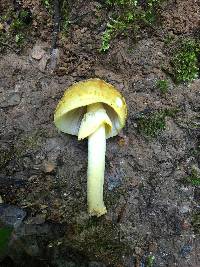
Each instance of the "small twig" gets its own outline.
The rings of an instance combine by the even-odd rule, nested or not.
[[[53,3],[53,8],[54,12],[53,17],[53,26],[52,39],[51,50],[50,67],[53,72],[57,64],[58,53],[57,46],[58,35],[60,28],[60,11],[59,0],[54,0]]]
[[[57,46],[57,42],[58,36],[60,25],[60,13],[59,0],[54,0],[53,3],[53,8],[54,12],[53,19],[53,25],[52,42],[52,50],[56,48]]]

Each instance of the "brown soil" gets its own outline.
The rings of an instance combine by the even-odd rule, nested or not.
[[[15,46],[0,48],[0,191],[4,204],[15,205],[26,212],[26,217],[12,235],[9,250],[6,254],[18,266],[65,266],[162,267],[195,267],[200,264],[198,234],[191,224],[199,207],[199,190],[197,186],[183,184],[182,180],[190,175],[193,168],[200,173],[200,163],[199,144],[200,80],[177,86],[160,67],[169,64],[169,59],[166,53],[164,40],[165,34],[172,33],[181,37],[193,35],[199,28],[199,1],[171,0],[164,4],[160,14],[162,22],[157,28],[140,32],[136,43],[135,38],[119,36],[112,41],[110,50],[105,55],[99,52],[102,34],[106,26],[107,11],[103,8],[102,1],[68,1],[69,25],[67,33],[59,33],[55,59],[51,53],[51,44],[53,23],[50,14],[39,1],[23,0],[21,5],[30,9],[33,15],[32,27],[26,47],[15,53]],[[86,211],[87,141],[78,142],[76,137],[58,133],[53,123],[53,113],[58,102],[67,87],[74,83],[92,77],[97,77],[103,79],[117,87],[124,96],[128,107],[128,119],[125,127],[119,136],[108,140],[107,145],[105,183],[104,195],[108,213],[99,219],[89,218]],[[166,117],[166,129],[153,138],[148,138],[138,130],[138,120],[144,114],[165,109],[179,109],[174,117]],[[158,79],[168,79],[170,90],[163,96],[155,86]],[[14,3],[2,0],[0,4],[0,12],[4,13]],[[150,265],[149,260],[154,257],[154,265]],[[1,266],[8,266],[5,259]]]

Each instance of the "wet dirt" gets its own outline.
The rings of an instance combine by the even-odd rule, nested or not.
[[[199,30],[198,1],[167,1],[161,12],[162,25],[153,32],[141,32],[137,43],[129,37],[118,37],[113,40],[109,51],[105,55],[99,52],[102,34],[106,24],[102,1],[69,1],[69,19],[71,23],[65,36],[60,33],[58,42],[59,58],[55,69],[51,69],[51,22],[41,26],[46,17],[39,7],[39,0],[33,9],[33,1],[22,1],[25,6],[30,8],[39,18],[33,30],[31,42],[18,55],[10,49],[4,49],[0,55],[0,192],[4,204],[15,205],[28,213],[23,223],[14,230],[7,255],[19,266],[26,266],[27,262],[32,266],[78,266],[168,267],[195,267],[200,264],[199,235],[192,225],[194,217],[199,208],[199,187],[181,182],[190,175],[193,167],[200,173],[200,160],[199,145],[200,79],[188,84],[176,85],[161,67],[170,63],[163,38],[165,34],[172,31],[174,35],[189,35]],[[88,217],[86,203],[87,141],[78,141],[76,137],[59,133],[53,123],[53,114],[57,104],[67,87],[75,82],[92,77],[97,77],[103,79],[117,87],[124,96],[128,107],[128,116],[126,125],[120,135],[107,141],[106,164],[104,195],[108,213],[99,219]],[[147,137],[139,131],[139,120],[144,114],[165,109],[175,109],[179,111],[172,117],[166,117],[166,129],[154,137]],[[166,95],[162,95],[155,85],[158,79],[168,79],[169,89]],[[6,0],[1,2],[1,8],[8,9]],[[149,263],[153,257],[153,266]]]

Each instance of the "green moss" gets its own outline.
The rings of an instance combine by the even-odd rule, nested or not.
[[[1,228],[0,229],[0,256],[2,256],[5,252],[9,242],[11,234],[13,230],[11,227],[3,227]]]
[[[199,63],[198,59],[200,51],[200,43],[192,39],[187,39],[189,40],[184,40],[182,41],[177,49],[174,54],[171,61],[173,69],[173,72],[172,72],[174,79],[177,83],[185,82],[189,82],[199,77]]]
[[[149,113],[146,115],[141,116],[138,120],[137,125],[138,127],[138,131],[144,135],[150,137],[154,137],[156,136],[166,128],[166,124],[165,119],[167,116],[170,117],[174,117],[175,115],[178,111],[178,109],[177,109],[171,108],[173,109],[167,109],[159,111]]]
[[[52,0],[41,0],[42,4],[48,12],[51,12],[52,10]]]
[[[189,185],[198,186],[200,185],[200,175],[198,171],[194,168],[192,168],[190,175],[185,177],[186,178],[182,179],[182,183],[185,185]]]
[[[155,256],[151,255],[148,255],[146,259],[146,267],[153,267],[154,266]]]
[[[20,34],[16,34],[15,37],[15,41],[18,46],[22,46],[24,42],[25,38],[23,34],[19,33]]]
[[[73,249],[77,250],[81,252],[92,261],[94,260],[101,261],[110,266],[122,266],[122,255],[130,255],[131,250],[128,243],[121,240],[120,231],[121,233],[120,224],[116,223],[112,223],[111,221],[107,220],[105,216],[99,217],[89,217],[85,213],[81,214],[80,214],[78,218],[76,217],[70,227],[71,228],[68,232],[63,242],[64,242]],[[119,201],[119,197],[123,194],[127,194],[126,191],[119,188],[113,192],[106,193],[105,200],[106,205],[109,211],[112,205],[116,205]]]
[[[186,126],[187,128],[188,129],[193,130],[197,130],[198,132],[200,124],[199,121],[200,123],[200,113],[195,113],[191,116],[190,116],[187,118],[182,122],[185,128]],[[197,146],[196,151],[196,152],[200,153],[200,152],[197,152],[200,150],[200,146],[199,149]]]
[[[169,84],[167,80],[158,80],[156,83],[156,87],[158,88],[161,93],[162,94],[166,94],[168,92]]]
[[[164,38],[164,40],[163,40],[165,44],[166,45],[167,45],[171,44],[174,40],[174,36],[170,34],[167,34]]]
[[[100,52],[106,52],[110,47],[110,41],[111,41],[114,30],[113,26],[112,25],[108,23],[107,26],[107,27],[103,34],[102,38],[102,42],[100,50]]]
[[[28,25],[31,23],[32,19],[30,11],[23,9],[21,10],[20,11],[18,15],[17,15],[13,13],[11,17],[12,18],[12,22],[10,28],[11,29],[17,32],[21,31],[23,29]]]
[[[118,225],[105,221],[104,217],[100,218],[93,218],[93,217],[77,223],[73,227],[73,235],[67,236],[67,241],[69,243],[70,247],[78,250],[86,255],[89,259],[93,260],[97,259],[102,261],[108,264],[113,264],[114,266],[121,261],[121,254],[125,255],[131,250],[127,245],[120,241],[119,236],[119,229]]]
[[[200,155],[200,146],[198,145],[197,144],[196,148],[192,149],[190,154],[192,155],[190,156],[199,157]]]
[[[198,212],[197,212],[193,214],[192,219],[192,224],[194,231],[196,234],[200,234],[200,213]]]
[[[23,136],[22,139],[18,140],[17,144],[13,145],[9,150],[6,150],[0,149],[0,170],[4,168],[11,160],[16,159],[16,160],[22,157],[28,150],[32,150],[36,149],[39,145],[39,139],[40,133],[38,132],[35,133],[30,136]]]
[[[62,3],[61,12],[61,31],[65,33],[68,31],[69,23],[70,25],[69,16],[68,5],[67,1],[63,1]]]
[[[140,132],[147,136],[154,137],[160,132],[163,130],[165,130],[165,114],[162,112],[157,112],[153,114],[147,116],[147,115],[141,117],[138,122],[138,128],[139,132]]]
[[[106,4],[111,5],[120,5],[131,4],[129,3],[134,4],[135,3],[136,5],[138,1],[136,0],[106,0]]]
[[[9,161],[13,159],[14,155],[12,151],[13,150],[9,150],[5,151],[6,150],[0,150],[0,170],[4,168],[9,162]]]
[[[2,48],[5,47],[11,47],[13,44],[13,47],[17,47],[18,48],[25,44],[25,41],[27,33],[32,21],[32,15],[29,9],[22,9],[17,12],[11,9],[8,10],[8,11],[3,14],[0,18],[0,23],[4,24],[5,23],[9,25],[9,27],[4,31],[0,31],[0,43]]]
[[[130,30],[135,33],[137,32],[140,27],[146,25],[150,24],[155,23],[157,15],[157,10],[163,0],[148,0],[145,5],[136,0],[106,0],[106,4],[111,7],[113,11],[112,14],[112,18],[107,24],[106,30],[104,32],[102,38],[102,42],[100,50],[102,52],[106,52],[110,47],[110,42],[112,38],[119,34],[128,35]]]

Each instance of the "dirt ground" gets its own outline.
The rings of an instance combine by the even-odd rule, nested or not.
[[[198,34],[200,27],[200,1],[190,0],[171,0],[164,4],[160,13],[161,23],[152,29],[141,29],[136,40],[130,36],[118,36],[112,40],[108,53],[100,53],[101,38],[106,26],[107,11],[102,8],[102,1],[68,1],[69,24],[67,34],[59,34],[57,46],[53,51],[56,55],[52,57],[52,27],[51,15],[41,5],[40,0],[32,1],[13,1],[20,2],[33,13],[33,24],[30,35],[25,47],[16,52],[15,44],[1,47],[0,52],[0,192],[3,202],[0,206],[0,215],[10,221],[14,229],[5,253],[0,256],[2,260],[1,266],[24,266],[87,267],[196,267],[200,265],[199,222],[196,218],[199,211],[200,191],[198,185],[187,184],[183,183],[184,178],[190,176],[193,169],[200,174],[200,78],[188,84],[175,84],[169,75],[161,67],[169,64],[169,55],[166,51],[165,36],[170,33],[176,38]],[[126,99],[128,110],[127,123],[120,135],[107,141],[106,164],[104,195],[108,213],[100,218],[89,218],[87,214],[86,198],[87,140],[79,142],[76,137],[57,132],[53,120],[53,116],[56,105],[67,87],[74,83],[92,77],[98,77],[116,86]],[[166,109],[177,110],[174,116],[166,116],[166,128],[154,137],[148,137],[139,130],[139,122],[142,115]],[[155,86],[158,79],[166,79],[169,84],[169,91],[163,96]],[[14,2],[1,0],[0,13],[4,14]]]

